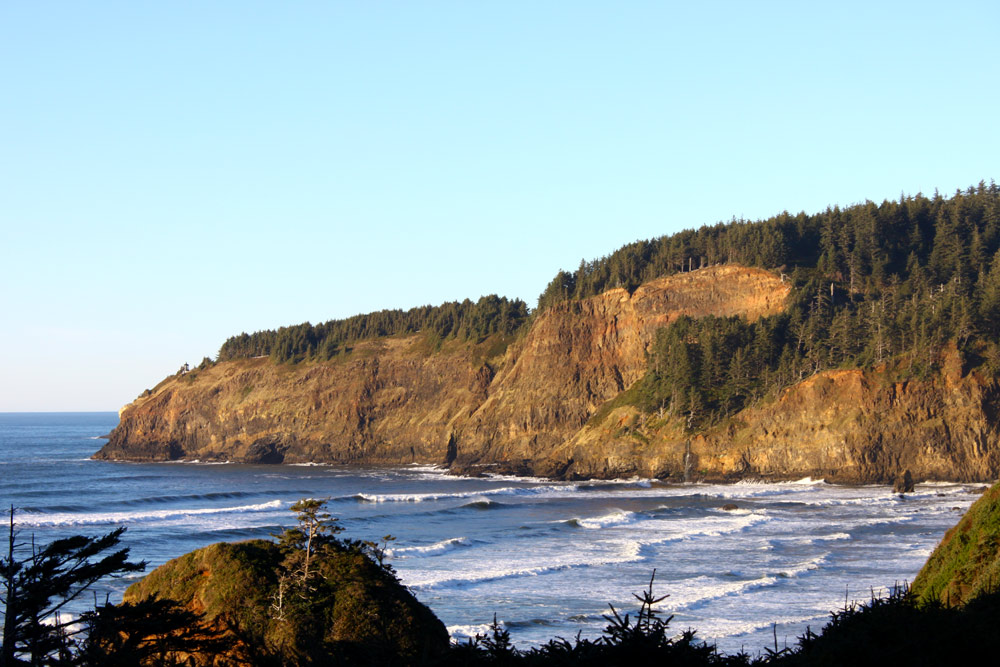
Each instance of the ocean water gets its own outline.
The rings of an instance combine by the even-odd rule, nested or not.
[[[41,543],[70,534],[96,535],[126,525],[125,544],[152,567],[211,542],[266,538],[295,522],[289,506],[302,497],[324,497],[349,537],[372,539],[394,534],[390,558],[402,581],[445,622],[457,640],[484,630],[495,614],[521,648],[556,637],[598,636],[611,603],[619,610],[634,611],[633,593],[645,589],[655,568],[655,593],[670,595],[660,606],[678,632],[691,627],[725,651],[759,652],[766,646],[790,644],[810,626],[817,631],[832,610],[913,577],[942,536],[978,496],[979,484],[919,484],[915,493],[900,497],[884,486],[842,487],[807,479],[790,483],[743,483],[732,485],[666,485],[650,480],[563,482],[517,477],[460,478],[431,466],[345,468],[328,466],[254,466],[192,462],[148,464],[103,462],[88,459],[117,422],[116,413],[0,413],[0,506],[14,505],[21,535]],[[115,580],[101,584],[116,599],[132,580]],[[737,511],[723,511],[726,503],[737,504]]]

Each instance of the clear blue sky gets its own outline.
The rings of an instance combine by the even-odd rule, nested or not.
[[[196,364],[234,333],[495,293],[534,301],[556,271],[608,253],[625,243],[741,216],[753,218],[939,190],[945,193],[1000,176],[1000,2],[976,2],[469,2],[4,2],[0,11],[0,410],[114,410],[186,362]]]

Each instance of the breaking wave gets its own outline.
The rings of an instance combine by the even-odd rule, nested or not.
[[[284,505],[279,499],[263,503],[228,507],[172,509],[125,512],[69,513],[35,514],[25,512],[19,515],[18,523],[28,526],[44,526],[114,524],[126,524],[138,521],[159,520],[198,515],[257,512],[279,509]]]

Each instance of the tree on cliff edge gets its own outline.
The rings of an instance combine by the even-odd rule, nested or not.
[[[342,532],[343,528],[337,525],[338,520],[325,511],[325,506],[329,499],[301,499],[291,506],[290,510],[296,513],[299,526],[287,529],[279,536],[279,544],[295,556],[295,560],[301,560],[294,569],[299,570],[302,582],[308,581],[310,573],[310,563],[317,550],[326,545],[339,543],[335,534]]]

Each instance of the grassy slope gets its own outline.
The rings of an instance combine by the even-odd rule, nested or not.
[[[913,582],[912,590],[920,602],[936,600],[949,605],[961,605],[980,594],[996,591],[1000,586],[1000,482],[991,488],[972,505],[956,526],[949,530]]]

